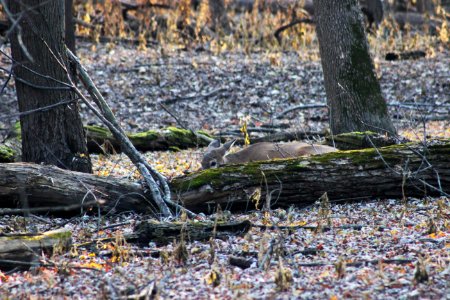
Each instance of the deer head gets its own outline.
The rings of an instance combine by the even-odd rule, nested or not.
[[[229,141],[221,146],[219,140],[213,140],[208,146],[205,153],[204,152],[203,158],[201,164],[203,169],[216,168],[220,166],[225,164],[224,159],[225,156],[233,144],[234,144],[235,140]]]
[[[253,144],[244,149],[232,154],[227,154],[232,145],[234,144],[235,140],[233,140],[221,145],[219,139],[211,142],[205,152],[201,163],[203,169],[216,168],[222,165],[227,164],[245,163],[255,161],[259,161],[268,160],[276,158],[289,158],[319,154],[337,151],[337,149],[333,147],[322,145],[316,145],[300,142],[294,142],[282,144],[276,143],[264,142]]]

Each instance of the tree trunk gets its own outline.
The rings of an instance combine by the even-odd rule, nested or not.
[[[60,65],[61,62],[68,70],[68,61],[64,47],[64,1],[29,0],[19,1],[10,0],[9,5],[12,13],[21,17],[11,36],[11,47],[13,59],[18,63],[13,67],[20,113],[63,102],[67,102],[76,98],[70,87],[59,82],[68,82],[67,73]],[[77,103],[74,101],[45,110],[22,116],[21,117],[23,161],[41,163],[52,164],[62,168],[85,172],[92,172],[91,162],[87,150],[84,133]]]
[[[202,210],[215,203],[225,203],[228,209],[245,208],[254,209],[257,205],[260,209],[269,196],[272,205],[280,206],[299,205],[308,205],[315,202],[327,191],[330,200],[356,200],[410,196],[423,196],[427,194],[450,194],[450,140],[444,141],[431,141],[425,149],[421,144],[397,145],[373,149],[342,151],[309,157],[301,157],[293,159],[268,161],[226,166],[214,169],[210,169],[174,179],[171,183],[173,195],[189,209]]]
[[[225,0],[208,0],[208,2],[212,23],[212,29],[216,32],[219,30],[221,30],[227,34],[230,33],[230,26],[225,6],[224,1]]]
[[[330,109],[330,115],[332,134],[338,134],[348,132],[371,130],[381,133],[395,134],[395,129],[387,112],[387,106],[382,96],[380,86],[375,74],[372,60],[369,53],[368,44],[364,31],[362,19],[357,0],[343,0],[339,1],[325,0],[314,0],[315,10],[316,30],[319,42],[328,105]]]

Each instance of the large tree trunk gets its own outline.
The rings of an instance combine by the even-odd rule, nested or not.
[[[395,129],[387,113],[387,106],[381,93],[381,89],[374,71],[374,66],[369,54],[368,43],[364,31],[362,19],[357,0],[343,0],[339,1],[327,0],[314,0],[315,10],[316,30],[318,38],[328,104],[330,108],[332,134],[338,134],[348,132],[369,130],[384,133],[395,134]]]
[[[215,169],[211,169],[174,179],[171,183],[173,195],[189,209],[203,209],[210,204],[219,203],[226,204],[227,209],[247,207],[251,209],[255,209],[255,200],[259,201],[259,209],[269,196],[272,205],[288,206],[293,204],[304,205],[313,203],[327,191],[330,200],[356,200],[391,197],[400,198],[404,196],[422,196],[428,194],[450,194],[450,140],[430,142],[425,149],[421,144],[397,145],[373,149],[342,151],[304,158],[249,163],[244,165],[231,165]]]
[[[64,43],[64,1],[30,0],[17,1],[13,0],[8,2],[12,13],[20,17],[18,24],[14,24],[15,20],[11,20],[14,26],[11,38],[12,56],[17,63],[13,67],[20,113],[56,104],[62,102],[67,102],[76,98],[70,88],[58,82],[68,82],[66,72],[58,63],[64,64],[67,68],[68,64]],[[79,114],[77,102],[71,102],[45,110],[21,116],[23,161],[51,164],[64,168],[84,172],[91,172],[92,168],[87,150],[84,132]]]

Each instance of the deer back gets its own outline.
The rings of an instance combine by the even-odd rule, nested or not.
[[[291,158],[300,156],[320,154],[337,151],[337,149],[333,147],[321,145],[313,145],[301,142],[294,142],[282,144],[278,143],[263,142],[250,145],[246,148],[235,153],[227,154],[228,151],[234,142],[228,142],[221,146],[219,141],[213,141],[209,146],[204,155],[202,162],[202,168],[204,169],[217,167],[226,164],[232,164],[245,163],[255,161],[271,160],[277,158]]]

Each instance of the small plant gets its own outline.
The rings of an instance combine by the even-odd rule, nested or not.
[[[428,274],[426,261],[423,257],[419,257],[416,263],[416,265],[414,275],[414,281],[417,283],[425,283],[429,281],[429,274]]]
[[[340,279],[344,278],[346,274],[346,263],[344,259],[343,258],[339,258],[339,260],[334,264],[337,277]]]
[[[284,267],[282,258],[280,256],[279,260],[278,267],[275,274],[275,278],[274,280],[278,291],[284,291],[288,290],[291,286],[293,282],[293,280],[292,271],[288,268]]]
[[[319,198],[320,204],[320,208],[318,214],[320,220],[326,220],[328,226],[331,227],[331,208],[328,196],[326,192]]]

